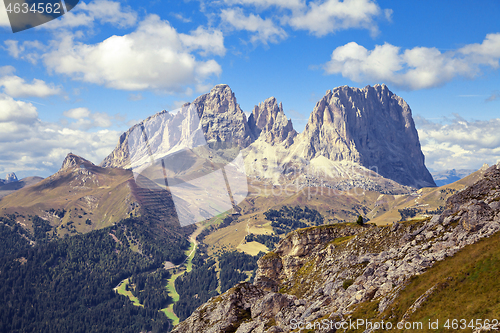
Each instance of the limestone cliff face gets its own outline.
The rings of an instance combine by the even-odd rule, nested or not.
[[[290,146],[293,142],[293,140],[297,133],[293,128],[291,120],[286,117],[283,110],[282,103],[278,104],[276,98],[271,97],[254,107],[252,114],[250,116],[248,121],[250,128],[254,134],[254,136],[260,138],[266,142],[272,144],[279,144],[284,143],[286,147]]]
[[[87,166],[93,166],[95,165],[91,162],[83,158],[72,153],[69,153],[66,157],[63,162],[60,170],[58,171],[64,171],[73,168],[82,166],[86,167]]]
[[[282,105],[272,96],[255,107],[248,121],[229,86],[221,84],[214,87],[210,92],[195,99],[193,103],[184,105],[183,109],[195,106],[206,141],[210,147],[216,149],[236,146],[244,150],[245,164],[249,176],[275,183],[281,180],[294,181],[287,170],[299,170],[294,177],[319,173],[317,169],[329,177],[333,186],[340,186],[345,179],[353,180],[360,177],[360,181],[346,186],[357,187],[372,190],[379,187],[385,188],[386,178],[402,185],[416,187],[435,186],[432,177],[426,168],[417,133],[408,104],[401,98],[395,95],[384,85],[368,86],[362,89],[343,86],[329,91],[316,105],[303,132],[299,134],[294,130],[291,120],[285,116]],[[190,123],[181,123],[173,113],[162,111],[130,129],[120,137],[117,147],[100,165],[106,167],[130,168],[129,140],[138,126],[148,123],[150,128],[157,129],[149,139],[170,147],[174,145],[183,126],[195,126]],[[324,180],[308,179],[298,180],[301,186],[311,186]],[[368,169],[375,171],[377,177],[373,177]],[[358,165],[363,171],[356,172]]]
[[[372,87],[368,86],[362,89],[345,86],[339,87],[327,92],[325,96],[317,103],[311,115],[304,131],[295,140],[302,142],[305,147],[302,153],[304,158],[309,159],[320,156],[324,156],[333,161],[349,161],[357,163],[403,185],[418,187],[429,186],[435,186],[433,179],[424,164],[424,156],[421,150],[417,132],[413,121],[410,107],[402,98],[392,93],[386,85],[376,85]]]
[[[183,108],[188,108],[193,104],[196,108],[206,142],[211,148],[222,149],[235,146],[244,148],[251,144],[255,139],[249,127],[245,114],[238,105],[234,94],[228,86],[222,84],[214,87],[209,93],[198,97],[191,103],[184,104]],[[132,137],[135,130],[147,123],[154,125],[149,128],[155,128],[158,130],[148,140],[154,140],[155,144],[159,142],[165,145],[164,149],[173,147],[183,131],[182,126],[198,126],[198,123],[187,122],[185,121],[181,124],[176,115],[167,111],[163,111],[134,126],[120,136],[118,144],[111,154],[104,159],[100,166],[107,167],[113,167],[130,168],[130,162],[129,141]]]
[[[18,180],[18,179],[15,173],[10,173],[6,175],[5,183],[10,183],[19,181]]]
[[[221,84],[216,86],[208,93],[197,98],[193,103],[197,108],[198,113],[205,137],[208,144],[217,148],[237,145],[241,148],[244,148],[251,144],[255,139],[250,130],[246,117],[237,102],[234,94],[227,84]]]
[[[441,216],[441,221],[458,221],[466,231],[477,231],[481,229],[487,221],[493,220],[500,209],[500,191],[496,190],[500,188],[500,163],[487,169],[483,177],[473,185],[468,187],[449,198],[446,204],[446,209]]]
[[[269,333],[297,331],[293,324],[298,322],[319,324],[325,319],[336,323],[347,320],[352,312],[361,304],[374,304],[377,313],[382,313],[392,305],[413,276],[422,274],[437,262],[454,255],[466,246],[475,243],[500,231],[500,164],[490,168],[478,182],[448,199],[445,212],[421,222],[395,223],[391,226],[357,226],[337,224],[296,230],[287,235],[278,245],[276,249],[259,259],[255,283],[240,283],[220,296],[214,297],[197,309],[191,316],[174,328],[173,332],[258,332]],[[405,320],[436,288],[424,292],[408,309],[401,309],[404,315],[397,320]]]

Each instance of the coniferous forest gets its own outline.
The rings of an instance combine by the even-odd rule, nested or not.
[[[190,245],[185,238],[171,234],[168,240],[156,233],[151,233],[152,228],[147,220],[127,219],[111,227],[67,238],[50,240],[50,226],[41,219],[34,218],[34,234],[30,233],[19,227],[13,219],[5,217],[0,219],[0,332],[136,332],[143,331],[162,332],[170,329],[170,323],[165,315],[158,311],[172,301],[167,293],[163,292],[168,272],[158,269],[167,260],[178,263],[185,259],[184,250]],[[129,278],[140,287],[135,294],[145,307],[134,306],[129,299],[112,290],[125,278]],[[130,245],[133,241],[140,251],[133,252]],[[29,242],[36,242],[32,247]]]
[[[252,256],[248,254],[236,251],[229,252],[225,253],[218,257],[218,265],[220,272],[219,281],[217,280],[216,261],[213,259],[209,259],[203,251],[198,251],[193,261],[193,270],[179,278],[175,282],[175,286],[180,298],[178,302],[174,304],[174,312],[179,316],[180,320],[184,320],[191,315],[193,311],[212,297],[220,294],[217,290],[219,285],[221,293],[223,293],[241,281],[249,280],[249,276],[247,272],[253,277],[257,268],[257,260],[265,253],[260,253],[256,256]]]
[[[316,209],[311,209],[306,206],[303,209],[299,206],[292,207],[286,206],[282,206],[280,210],[271,209],[265,212],[264,213],[266,220],[271,221],[271,225],[276,234],[286,234],[293,230],[310,226],[317,226],[323,224],[324,219],[320,213]]]
[[[15,222],[16,216],[0,217],[0,332],[134,332],[145,331],[160,332],[167,331],[172,327],[168,318],[160,311],[173,302],[166,289],[170,273],[162,268],[164,262],[169,261],[177,265],[183,262],[189,243],[181,232],[176,233],[151,221],[147,217],[126,219],[111,227],[69,237],[58,238],[57,233],[47,221],[37,216],[27,217],[32,221],[33,231],[28,231]],[[263,253],[253,256],[237,251],[224,253],[214,260],[207,255],[205,246],[200,244],[192,261],[193,269],[175,280],[175,287],[181,299],[174,305],[174,312],[183,320],[210,298],[224,292],[239,282],[252,280],[257,266],[257,260]],[[322,216],[314,209],[284,206],[279,210],[270,210],[265,213],[267,219],[273,223],[273,229],[279,233],[310,225],[322,224]],[[245,241],[258,241],[272,249],[279,241],[278,236],[248,234]],[[126,297],[115,292],[114,288],[128,278],[127,288],[142,306],[136,306]],[[223,225],[229,225],[234,219],[227,217]]]

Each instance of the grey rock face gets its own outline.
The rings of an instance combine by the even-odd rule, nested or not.
[[[424,164],[424,158],[409,106],[402,98],[394,94],[384,85],[376,85],[372,87],[368,86],[362,89],[345,86],[339,87],[327,92],[325,96],[317,103],[311,115],[304,131],[297,137],[296,141],[302,140],[308,143],[308,148],[304,155],[308,159],[318,156],[324,156],[335,161],[345,160],[355,162],[375,171],[384,177],[394,180],[400,184],[417,187],[430,186],[436,186],[431,175]]]
[[[214,145],[217,148],[224,148],[235,144],[241,148],[244,148],[251,144],[255,139],[251,132],[247,121],[246,116],[237,103],[235,96],[228,85],[222,84],[216,86],[208,93],[197,98],[193,103],[197,108],[200,120],[207,142],[210,146]]]
[[[83,166],[81,165],[94,165],[93,163],[83,158],[72,153],[69,153],[66,157],[62,164],[61,169],[58,171],[63,171],[71,168]]]
[[[250,129],[245,115],[238,104],[234,95],[229,86],[221,84],[216,86],[207,94],[200,96],[194,100],[192,104],[196,106],[199,118],[207,144],[212,148],[219,149],[223,149],[237,146],[240,148],[244,148],[251,144],[255,139]],[[126,132],[121,135],[117,146],[110,155],[106,157],[100,165],[104,167],[119,167],[126,168],[130,167],[129,139],[136,128],[142,124],[142,123],[135,125]],[[156,122],[159,129],[154,139],[159,141],[172,140],[169,136],[170,132],[179,130],[175,127],[180,125],[175,120],[175,116],[167,111],[163,111],[155,115],[146,119],[143,123],[147,122]],[[187,103],[182,107],[188,107],[191,103]],[[171,145],[175,145],[175,142],[170,142]]]
[[[293,142],[293,140],[297,133],[293,128],[291,120],[286,117],[283,111],[282,103],[278,105],[277,101],[274,97],[270,97],[255,107],[248,121],[250,128],[254,134],[255,137],[260,137],[266,142],[272,144],[279,144],[284,142],[286,147],[290,146]]]
[[[5,183],[9,183],[16,182],[18,181],[17,175],[16,177],[15,173],[10,173],[6,175]]]
[[[234,332],[241,324],[244,319],[251,317],[250,310],[257,300],[264,296],[264,292],[249,283],[241,283],[220,296],[211,298],[208,302],[201,306],[187,319],[182,324],[182,332],[198,333],[200,332],[215,333],[229,331]],[[178,332],[178,329],[173,330]]]
[[[493,220],[497,218],[496,212],[500,209],[500,191],[496,191],[500,186],[500,165],[494,165],[487,169],[483,177],[474,184],[457,193],[448,199],[446,205],[446,210],[441,216],[442,221],[449,223],[453,221],[459,220],[464,229],[468,231],[477,231],[483,226],[485,222]]]
[[[235,146],[252,152],[250,159],[261,164],[265,163],[257,158],[268,161],[271,156],[281,156],[273,173],[260,178],[277,179],[281,177],[289,161],[297,161],[299,168],[315,158],[322,156],[334,162],[352,162],[372,170],[384,177],[400,184],[416,187],[435,186],[434,181],[425,166],[423,156],[409,106],[403,99],[395,95],[384,85],[368,86],[362,89],[352,88],[344,86],[331,90],[316,104],[303,133],[297,134],[290,119],[285,116],[282,105],[273,97],[269,98],[255,107],[248,120],[238,104],[234,94],[228,86],[222,84],[214,87],[209,93],[198,97],[190,105],[196,106],[205,137],[209,147],[219,149]],[[104,167],[130,168],[129,138],[139,124],[130,129],[120,137],[117,147],[113,151],[100,165]],[[157,122],[164,132],[158,134],[157,140],[166,140],[167,133],[177,130],[169,127],[175,123],[167,124],[174,116],[165,110],[143,121]],[[253,156],[271,147],[277,152],[267,152],[262,156]],[[352,187],[365,187],[352,183]]]

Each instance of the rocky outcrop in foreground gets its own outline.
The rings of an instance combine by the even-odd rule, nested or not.
[[[340,321],[352,313],[358,304],[370,300],[379,300],[378,311],[382,312],[391,304],[412,276],[421,274],[435,263],[453,255],[461,249],[495,233],[500,230],[500,164],[490,167],[478,182],[448,199],[444,213],[420,222],[395,223],[386,227],[347,225],[330,225],[296,230],[281,241],[275,251],[267,254],[258,261],[259,267],[254,284],[241,283],[220,296],[212,298],[176,327],[173,332],[219,332],[228,331],[240,333],[259,332],[290,332],[292,320],[306,322],[327,318],[334,321]],[[422,295],[422,300],[429,295]]]

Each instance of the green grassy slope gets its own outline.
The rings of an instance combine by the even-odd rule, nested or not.
[[[413,277],[391,305],[381,314],[377,313],[378,301],[364,302],[352,315],[353,319],[368,318],[375,322],[382,320],[392,322],[394,326],[406,316],[405,321],[410,322],[423,322],[423,331],[437,331],[429,328],[429,321],[434,322],[438,321],[438,332],[445,332],[451,331],[470,332],[474,331],[469,325],[471,319],[478,320],[484,323],[487,319],[490,324],[500,320],[500,260],[500,232],[491,237],[465,247],[454,256],[437,263],[422,275]],[[430,295],[414,312],[408,310],[426,291]],[[457,319],[457,327],[453,330],[453,319]],[[461,319],[466,319],[466,324],[460,322]],[[445,327],[448,319],[450,327]]]
[[[119,169],[105,169],[89,164],[84,171],[92,173],[90,177],[86,174],[80,173],[78,169],[64,170],[31,186],[20,189],[0,199],[0,215],[15,214],[19,223],[24,224],[27,228],[31,228],[31,222],[28,215],[37,215],[49,221],[51,225],[57,227],[58,235],[63,236],[69,232],[68,223],[72,221],[77,233],[84,233],[109,226],[129,216],[131,212],[136,213],[136,208],[129,184],[129,180],[133,177],[131,171]],[[56,210],[65,210],[65,215],[59,217],[47,212],[51,209]],[[89,219],[91,223],[85,223]]]

